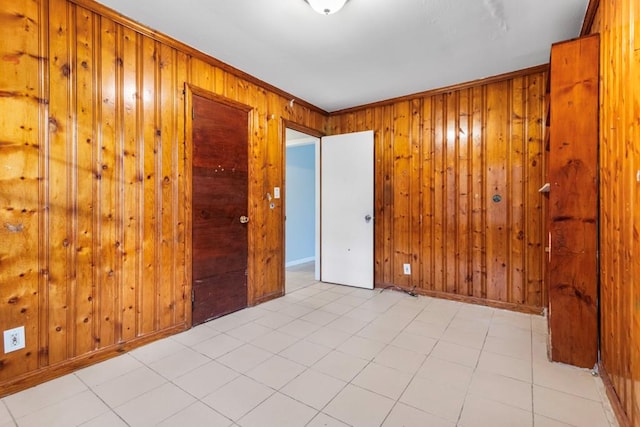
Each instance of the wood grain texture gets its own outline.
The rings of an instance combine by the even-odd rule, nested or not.
[[[42,17],[39,2],[21,2],[0,9],[0,109],[4,118],[0,122],[0,242],[0,323],[3,330],[24,325],[26,334],[32,338],[26,340],[26,348],[18,353],[0,354],[0,381],[37,369],[45,357],[40,352],[38,333],[42,325],[39,319],[41,292],[45,288],[39,281],[46,271],[41,271],[38,236],[43,218],[39,193],[42,183],[39,179],[40,169],[40,146],[43,135],[40,128],[46,115],[47,102],[43,88],[39,85],[38,71],[44,69],[46,62],[40,41],[39,30]]]
[[[91,1],[46,0],[0,3],[0,107],[5,119],[0,124],[0,302],[0,330],[25,325],[27,349],[0,355],[0,395],[7,394],[191,326],[191,149],[188,143],[186,85],[211,92],[220,97],[250,107],[249,164],[249,244],[253,246],[249,258],[249,304],[253,304],[284,293],[283,210],[280,201],[271,208],[266,193],[283,183],[283,124],[285,120],[323,133],[326,113],[301,101],[289,106],[289,95],[151,30],[143,28]]]
[[[591,33],[600,33],[601,42],[600,55],[600,148],[599,153],[600,169],[600,278],[601,366],[610,382],[609,396],[617,409],[621,425],[640,426],[640,205],[640,184],[636,178],[640,167],[640,81],[640,8],[635,0],[596,1],[597,8],[590,29]]]
[[[550,101],[551,115],[549,163],[548,179],[551,185],[549,196],[549,231],[551,238],[551,247],[549,259],[549,320],[550,352],[552,360],[588,368],[593,367],[597,360],[598,347],[597,232],[597,207],[598,99],[599,39],[597,34],[570,41],[554,44],[551,51],[550,80]]]
[[[471,301],[539,313],[546,302],[542,278],[544,235],[544,217],[542,197],[537,190],[543,183],[544,96],[546,77],[545,70],[535,69],[452,91],[421,95],[332,114],[329,120],[328,134],[336,134],[373,129],[375,133],[375,190],[376,212],[375,239],[375,286],[396,285],[425,294],[466,299]],[[412,276],[403,275],[402,263],[412,263]]]

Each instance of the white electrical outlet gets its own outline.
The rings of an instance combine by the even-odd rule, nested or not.
[[[25,330],[23,325],[19,327],[4,331],[4,354],[25,348]]]
[[[407,263],[406,262],[403,266],[404,275],[410,275],[411,273],[411,265]]]

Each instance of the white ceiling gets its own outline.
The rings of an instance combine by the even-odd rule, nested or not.
[[[172,37],[329,112],[522,69],[548,62],[551,43],[578,36],[589,0],[349,0],[341,12],[327,16],[317,14],[302,0],[98,0],[124,15]]]

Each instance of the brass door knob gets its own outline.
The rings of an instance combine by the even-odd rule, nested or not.
[[[249,222],[249,217],[244,215],[240,217],[240,223],[245,224]]]

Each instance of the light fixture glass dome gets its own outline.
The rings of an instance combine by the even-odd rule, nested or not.
[[[306,0],[313,10],[321,14],[325,15],[329,15],[337,12],[343,7],[347,0]]]

